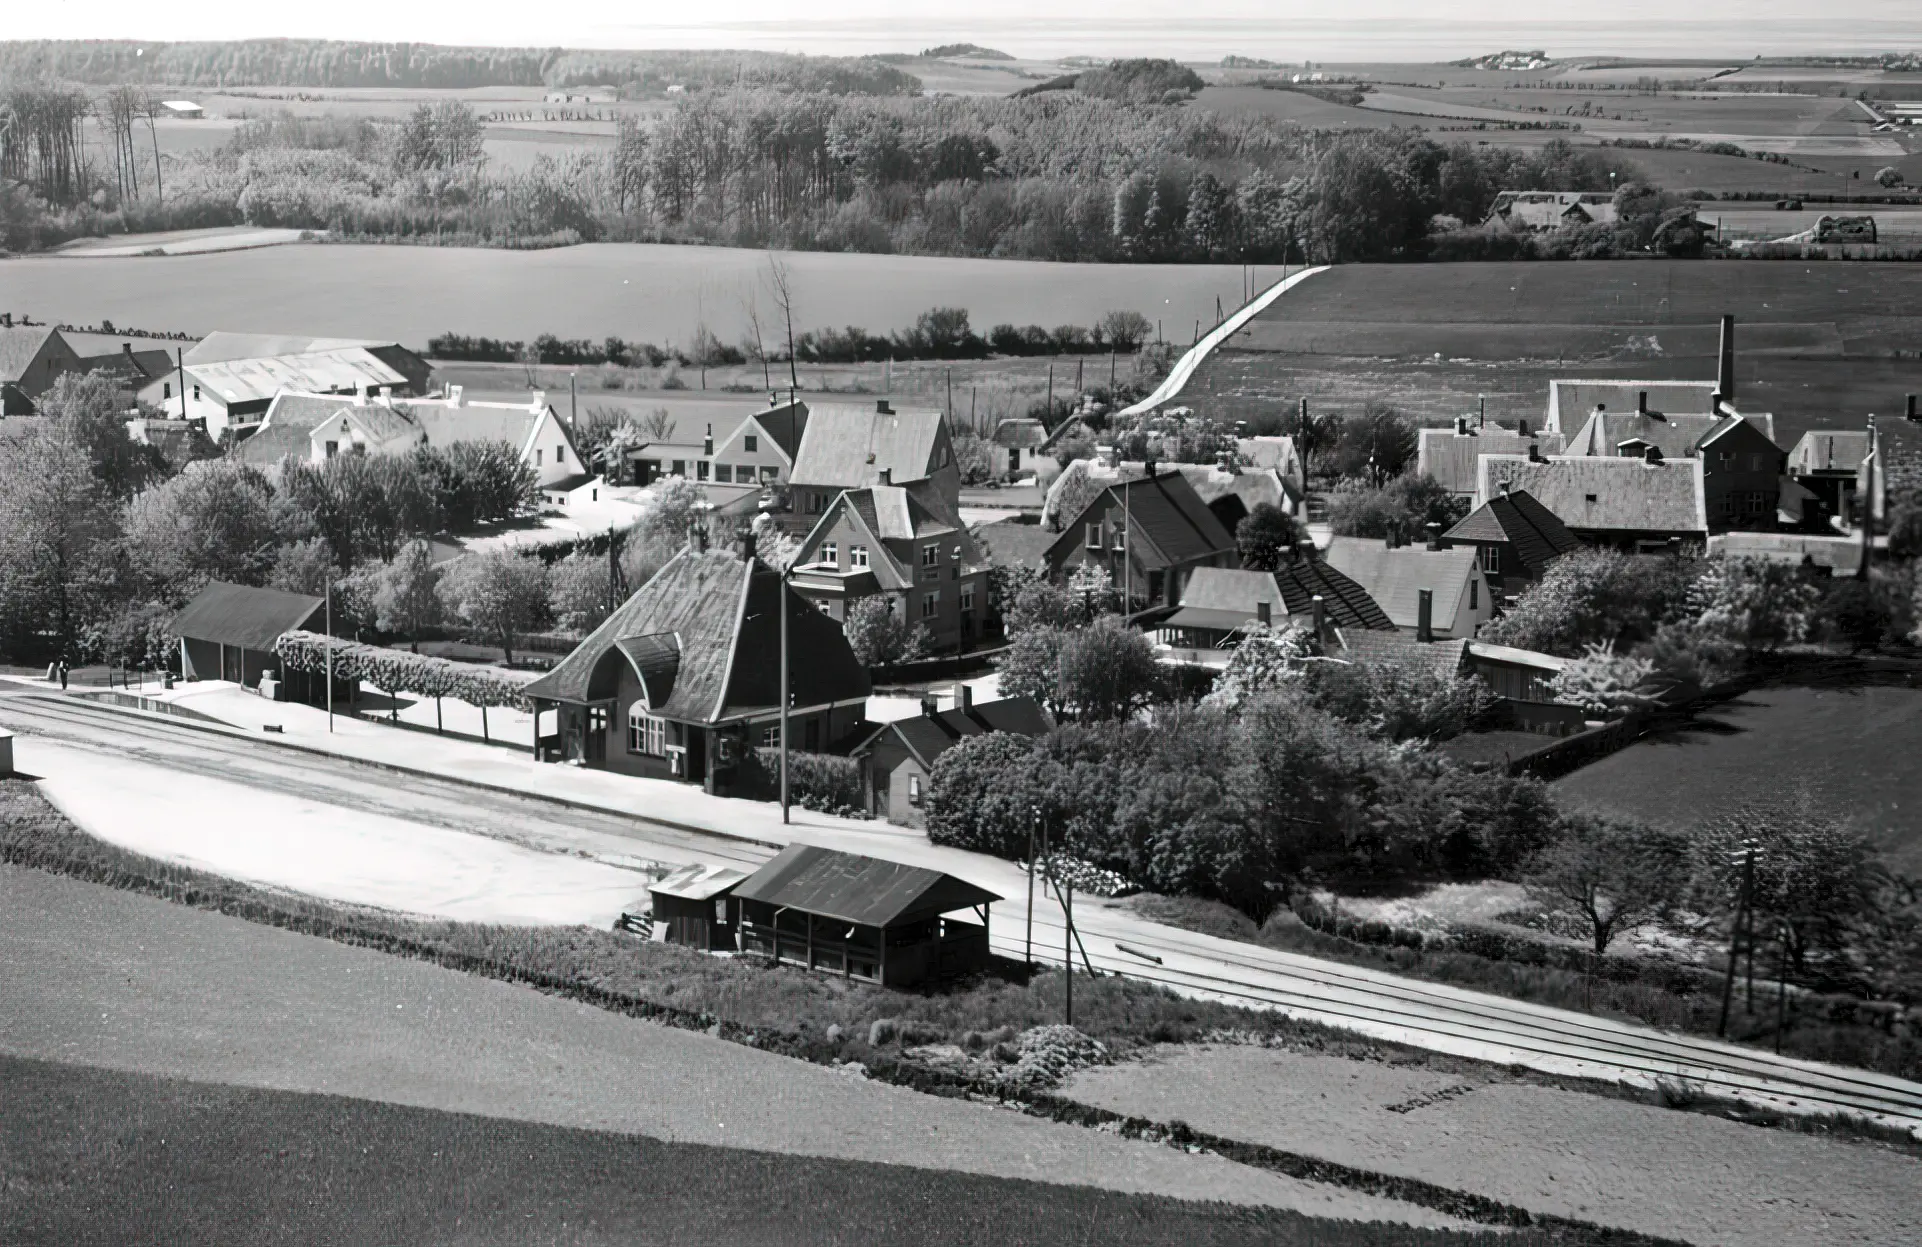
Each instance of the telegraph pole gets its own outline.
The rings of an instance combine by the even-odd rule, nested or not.
[[[1073,961],[1074,935],[1072,920],[1072,885],[1064,878],[1057,881],[1061,889],[1065,920],[1064,947],[1065,1019],[1067,1025],[1073,1026],[1072,965]]]
[[[334,649],[331,642],[333,637],[331,622],[331,577],[326,581],[325,592],[325,637],[326,657],[325,667],[326,689],[326,700],[328,715],[328,730],[330,734],[334,731],[334,684],[333,667]]]
[[[1731,926],[1727,968],[1718,1026],[1718,1037],[1726,1037],[1738,962],[1738,944],[1745,925],[1752,931],[1751,905],[1755,862],[1759,845],[1752,839],[1744,841],[1744,849],[1730,857],[1731,864],[1741,864],[1743,872],[1737,912]]]
[[[1035,806],[1031,810],[1028,845],[1028,865],[1026,933],[1024,943],[1024,965],[1031,970],[1033,964],[1032,947],[1034,893],[1034,879],[1037,866],[1036,849],[1036,830],[1040,816],[1039,807]]]
[[[788,608],[786,597],[788,581],[791,569],[781,571],[777,589],[779,625],[780,671],[780,709],[779,726],[780,748],[780,795],[784,825],[790,822],[789,753],[789,704],[791,699],[789,679]]]

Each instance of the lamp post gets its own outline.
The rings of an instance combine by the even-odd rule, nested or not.
[[[332,644],[331,609],[331,577],[326,581],[325,592],[325,637],[326,657],[325,667],[326,689],[326,700],[328,715],[328,730],[331,735],[334,729],[334,687],[333,666],[334,652]]]

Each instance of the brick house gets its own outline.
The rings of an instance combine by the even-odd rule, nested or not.
[[[1773,419],[1768,413],[1741,417],[1725,406],[1721,414],[1664,414],[1648,408],[1645,397],[1638,397],[1638,409],[1620,412],[1597,409],[1569,439],[1564,455],[1645,459],[1652,447],[1666,460],[1696,458],[1701,460],[1705,508],[1712,531],[1736,529],[1767,531],[1775,527],[1787,457],[1772,440]]]
[[[942,413],[935,410],[896,410],[883,398],[871,406],[798,402],[755,418],[780,444],[792,440],[792,465],[785,481],[789,491],[790,525],[799,532],[812,529],[842,491],[884,484],[899,487],[927,479],[954,510],[959,508],[960,473]],[[767,427],[785,411],[789,414],[792,432]]]
[[[780,704],[779,609],[787,611],[790,658],[789,747],[819,753],[851,734],[863,719],[870,682],[838,627],[782,583],[780,574],[754,557],[750,542],[740,551],[688,548],[674,558],[551,671],[525,690],[536,711],[537,754],[546,759],[576,761],[596,769],[694,782],[717,794],[750,791],[751,750],[778,743]],[[543,736],[540,719],[553,710],[553,731]]]
[[[1240,564],[1234,538],[1179,469],[1153,471],[1145,479],[1120,481],[1107,485],[1069,522],[1048,550],[1046,560],[1050,577],[1064,580],[1076,568],[1088,563],[1108,569],[1117,588],[1125,592],[1128,610],[1180,603],[1188,578],[1199,568],[1235,568]]]
[[[1471,638],[1493,615],[1495,603],[1480,566],[1478,552],[1470,548],[1443,548],[1438,526],[1431,527],[1432,542],[1420,545],[1401,544],[1394,537],[1383,540],[1337,536],[1332,538],[1324,556],[1329,566],[1357,582],[1383,609],[1397,628],[1413,632],[1420,626],[1422,592],[1429,593],[1430,633],[1439,638]]]
[[[881,594],[911,623],[927,627],[936,650],[964,649],[981,637],[988,608],[988,562],[936,480],[927,477],[902,487],[888,483],[885,469],[879,485],[839,492],[803,540],[792,565],[791,582],[795,590],[830,617],[844,624],[851,604],[863,598]]]
[[[881,725],[850,752],[861,763],[866,812],[900,826],[925,826],[922,810],[929,775],[938,757],[964,738],[995,732],[1012,732],[1031,737],[1045,734],[1052,726],[1043,709],[1030,698],[1020,697],[975,704],[968,686],[961,684],[957,706],[945,712],[936,712],[930,699],[920,715]]]
[[[1668,459],[1651,446],[1642,458],[1591,456],[1560,456],[1537,460],[1516,456],[1482,456],[1477,504],[1484,505],[1504,491],[1525,491],[1561,521],[1576,536],[1589,543],[1638,552],[1669,550],[1678,545],[1703,549],[1710,529],[1704,486],[1704,464],[1700,458]]]

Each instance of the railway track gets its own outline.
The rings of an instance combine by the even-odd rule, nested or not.
[[[1077,906],[1076,925],[1093,967],[1192,996],[1271,1009],[1382,1039],[1559,1073],[1647,1083],[1659,1078],[1684,1080],[1715,1096],[1745,1100],[1794,1113],[1850,1112],[1922,1132],[1922,1083],[1779,1056],[1771,1052],[1463,990],[1165,927],[1116,910]],[[587,811],[551,801],[402,773],[233,733],[201,730],[164,719],[63,697],[31,693],[0,696],[0,720],[51,739],[330,803],[563,852],[590,836],[617,837],[641,856],[666,860],[707,860],[754,868],[772,851],[751,843],[650,822],[642,817]],[[1025,889],[1007,886],[1008,864],[982,860],[982,882],[1009,895],[997,908],[993,948],[1012,958],[1022,957]],[[1034,919],[1036,960],[1059,964],[1065,930],[1057,903],[1036,901]]]

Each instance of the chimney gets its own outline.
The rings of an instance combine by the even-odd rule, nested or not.
[[[1271,604],[1266,600],[1262,600],[1257,603],[1257,621],[1265,627],[1271,625],[1272,621]]]
[[[1155,478],[1157,465],[1155,460],[1151,454],[1145,458],[1144,464],[1145,478],[1151,480]]]
[[[457,409],[464,406],[464,386],[457,384],[451,384],[446,387],[446,403],[448,407]]]
[[[1640,390],[1637,395],[1637,415],[1648,415],[1648,404],[1647,406],[1648,395],[1646,390]]]
[[[13,327],[13,318],[11,313],[0,313],[0,328],[9,328]]]
[[[1726,314],[1721,317],[1721,332],[1717,389],[1722,401],[1733,405],[1736,398],[1735,365],[1735,316]]]
[[[921,714],[925,717],[934,717],[939,711],[937,698],[931,691],[921,695]]]
[[[1460,436],[1466,435],[1468,431],[1468,420],[1466,416],[1457,416],[1454,421],[1454,431],[1455,435]]]
[[[133,355],[133,348],[131,342],[123,342],[123,354],[131,362]]]
[[[1922,414],[1918,414],[1917,403],[1918,395],[1911,393],[1906,395],[1905,417],[1910,423],[1922,422]]]
[[[545,391],[536,390],[531,392],[529,406],[530,410],[537,412],[542,411],[546,405]]]
[[[357,407],[365,406],[367,399],[366,391],[373,387],[366,387],[356,386],[353,392],[353,405]]]
[[[888,400],[884,398],[876,400],[876,410],[877,414],[889,415],[894,414]]]
[[[1520,419],[1517,423],[1517,431],[1520,436],[1525,437],[1530,436],[1529,422],[1525,419]]]
[[[1441,538],[1441,527],[1439,523],[1430,521],[1424,525],[1427,541],[1427,550],[1432,551],[1438,551],[1443,548]]]
[[[1644,450],[1644,462],[1649,466],[1661,466],[1663,462],[1663,454],[1658,446],[1650,445]]]
[[[1327,627],[1326,604],[1322,595],[1318,594],[1312,596],[1312,620],[1315,638],[1319,641],[1325,640]]]
[[[1485,396],[1479,396],[1478,401],[1479,417],[1478,428],[1486,428],[1486,401]]]
[[[752,529],[748,528],[743,530],[740,537],[740,551],[744,560],[753,561],[756,554],[756,537]]]
[[[956,681],[956,698],[958,707],[964,712],[971,712],[973,707],[973,694],[971,686],[962,681]]]
[[[1541,453],[1539,443],[1531,441],[1528,448],[1528,458],[1531,463],[1541,463],[1546,461]]]
[[[384,385],[379,387],[376,397],[376,402],[383,407],[392,407],[392,387]]]
[[[714,452],[714,443],[712,427],[712,423],[710,421],[706,426],[706,431],[703,446],[703,456],[711,456]]]
[[[1434,638],[1432,624],[1433,602],[1433,594],[1431,589],[1421,588],[1418,594],[1418,608],[1416,638],[1418,642],[1425,643],[1432,642]]]
[[[878,473],[878,484],[882,486],[891,486],[891,468],[881,468]]]
[[[1311,538],[1298,543],[1296,547],[1298,553],[1304,561],[1313,562],[1317,557],[1317,547]]]

